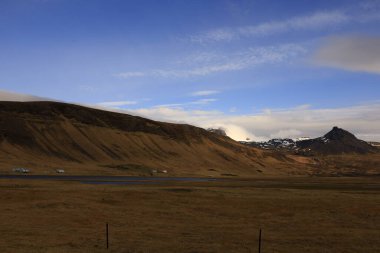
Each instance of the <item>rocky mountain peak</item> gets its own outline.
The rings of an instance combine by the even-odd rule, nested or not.
[[[332,130],[323,136],[326,138],[330,140],[335,140],[337,141],[346,139],[357,140],[357,138],[351,133],[347,131],[336,126],[334,126]]]

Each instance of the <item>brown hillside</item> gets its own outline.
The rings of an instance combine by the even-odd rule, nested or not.
[[[146,175],[151,173],[153,169],[167,170],[169,175],[194,175],[213,176],[230,175],[246,176],[260,174],[281,174],[294,173],[302,164],[283,155],[244,146],[226,137],[189,125],[164,123],[124,114],[110,112],[69,104],[53,102],[0,102],[0,168],[2,173],[8,172],[12,167],[21,166],[27,166],[32,169],[32,173],[54,173],[54,168],[61,167],[66,169],[68,173],[75,174],[88,173],[135,174]],[[303,167],[302,174],[306,171]]]

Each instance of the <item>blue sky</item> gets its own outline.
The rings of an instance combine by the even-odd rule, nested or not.
[[[355,1],[305,1],[224,0],[214,1],[194,1],[50,0],[0,0],[0,90],[43,97],[64,101],[111,108],[160,120],[191,123],[203,127],[223,127],[233,139],[249,138],[259,140],[276,137],[319,136],[335,125],[347,128],[364,139],[380,140],[380,120],[376,114],[380,114],[380,1],[373,0]]]

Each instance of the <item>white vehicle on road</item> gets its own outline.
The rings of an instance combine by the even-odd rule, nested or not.
[[[13,169],[14,172],[21,173],[28,173],[31,171],[29,169],[25,168],[17,168]]]

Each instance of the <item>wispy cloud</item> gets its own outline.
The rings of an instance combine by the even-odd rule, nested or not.
[[[216,101],[218,101],[218,99],[212,98],[203,98],[205,99],[201,99],[193,101],[181,103],[166,104],[158,105],[154,106],[154,108],[178,108],[182,109],[185,107],[187,107],[195,105],[206,105]]]
[[[363,1],[359,3],[359,7],[365,10],[373,11],[377,11],[380,10],[380,1],[378,0],[366,0],[368,1]]]
[[[210,74],[241,70],[264,64],[273,64],[287,62],[305,53],[307,51],[302,46],[295,44],[282,44],[284,45],[250,48],[244,51],[236,52],[226,55],[215,56],[213,61],[207,61],[205,65],[197,64],[202,66],[187,67],[186,69],[179,69],[175,68],[171,69],[159,69],[142,72],[126,72],[117,74],[118,77],[127,78],[141,76],[151,76],[165,78],[184,78],[210,75]],[[138,75],[134,75],[134,73],[139,73]]]
[[[238,29],[224,28],[220,28],[218,29],[212,30],[195,35],[191,35],[190,37],[190,41],[200,43],[210,42],[215,41],[213,42],[224,41],[231,41],[237,39],[239,36],[239,27]]]
[[[192,96],[207,96],[217,94],[221,92],[217,90],[200,90],[202,91],[197,91],[190,94]]]
[[[314,62],[319,65],[337,68],[352,71],[359,71],[380,74],[380,37],[360,35],[362,36],[345,36],[328,38],[322,47],[317,50],[313,59]]]
[[[209,51],[199,51],[188,55],[180,59],[175,63],[178,64],[194,64],[199,63],[203,64],[206,63],[210,63],[221,60],[222,57],[223,59],[223,56],[215,52]]]
[[[135,72],[127,72],[119,73],[115,75],[116,77],[125,78],[138,77],[142,77],[146,75],[147,74],[143,72],[139,72],[133,71]]]
[[[266,36],[269,35],[283,33],[291,31],[310,30],[314,30],[324,28],[330,29],[347,23],[353,18],[342,11],[337,10],[335,11],[329,11],[317,12],[310,15],[303,16],[299,16],[284,20],[268,22],[250,26],[245,26],[230,28],[221,28],[214,30],[208,31],[195,35],[190,35],[190,40],[193,42],[202,43],[213,42],[230,41],[246,37]]]
[[[161,70],[157,70],[153,71],[153,75],[158,76],[165,78],[185,78],[195,76],[204,76],[215,73],[222,72],[240,70],[244,68],[244,66],[243,62],[233,62],[231,63],[226,63],[215,65],[204,66],[196,68],[190,69],[179,70],[175,69]]]
[[[217,101],[217,99],[213,98],[207,98],[203,99],[200,99],[196,101],[191,102],[191,104],[200,105],[204,105]]]
[[[114,108],[118,108],[129,105],[134,105],[138,103],[135,101],[110,101],[108,102],[102,102],[97,104],[98,106]]]

